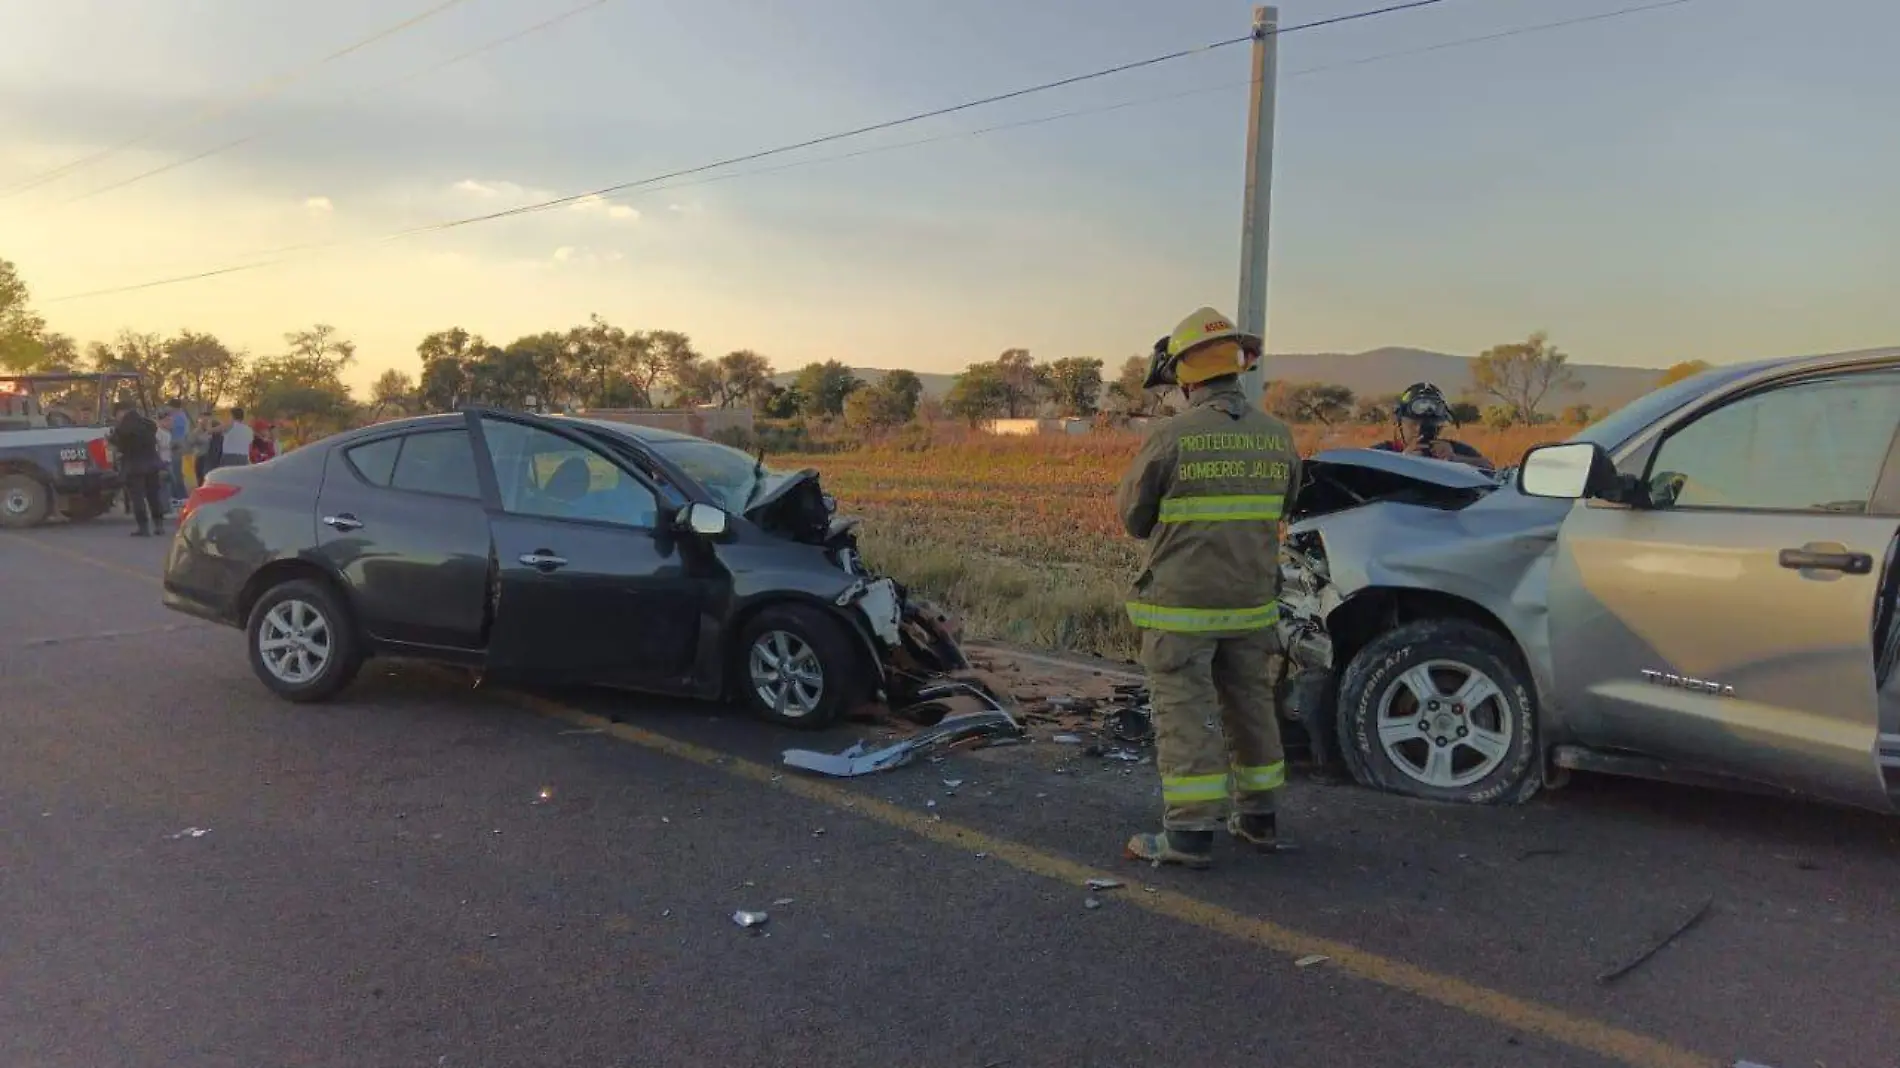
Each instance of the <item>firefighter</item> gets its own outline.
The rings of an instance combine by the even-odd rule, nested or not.
[[[1147,541],[1146,565],[1135,581],[1128,612],[1142,636],[1141,657],[1152,691],[1164,810],[1161,832],[1136,834],[1125,847],[1130,858],[1197,868],[1211,866],[1214,833],[1224,824],[1232,836],[1265,850],[1278,848],[1275,799],[1285,780],[1285,765],[1270,680],[1269,660],[1277,650],[1278,526],[1285,497],[1298,483],[1299,463],[1287,425],[1248,403],[1238,377],[1259,362],[1262,339],[1239,330],[1216,310],[1203,307],[1155,345],[1146,387],[1180,386],[1191,408],[1154,428],[1118,489],[1118,510],[1128,534]]]
[[[1408,387],[1399,395],[1394,411],[1394,420],[1398,433],[1394,439],[1373,445],[1374,449],[1421,456],[1465,464],[1488,472],[1494,470],[1493,465],[1481,452],[1464,442],[1441,437],[1440,432],[1447,421],[1456,427],[1458,423],[1442,391],[1431,382],[1419,382]]]

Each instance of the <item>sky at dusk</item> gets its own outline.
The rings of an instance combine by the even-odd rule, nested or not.
[[[808,0],[604,0],[556,26],[438,71],[431,66],[579,6],[584,0],[467,0],[331,64],[311,63],[442,0],[195,0],[13,0],[0,6],[0,189],[136,137],[141,143],[0,201],[0,257],[15,262],[53,328],[91,341],[120,330],[208,330],[260,354],[281,349],[283,332],[326,321],[360,344],[359,386],[390,366],[414,372],[419,338],[458,324],[498,342],[603,316],[622,327],[682,329],[708,354],[752,347],[786,369],[814,360],[945,372],[1016,346],[1042,357],[1135,355],[1198,304],[1235,305],[1248,65],[1246,45],[557,210],[387,241],[400,231],[671,171],[1246,33],[1251,6],[1230,0]],[[1637,5],[1643,0],[1453,0],[1282,39],[1268,345],[1277,352],[1354,351],[1393,343],[1468,354],[1542,328],[1579,361],[1654,366],[1900,344],[1899,65],[1900,5],[1880,0],[1703,0],[1554,31],[1426,51],[1427,46]],[[248,262],[273,249],[323,244],[259,270],[77,301],[58,297]],[[1287,0],[1283,25],[1379,6],[1374,0]],[[96,196],[83,195],[247,135],[245,145]],[[1125,102],[1133,105],[968,137],[970,130]]]

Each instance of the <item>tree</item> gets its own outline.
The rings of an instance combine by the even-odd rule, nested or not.
[[[1592,423],[1596,417],[1594,410],[1589,404],[1576,404],[1565,408],[1559,416],[1559,422],[1568,426],[1583,426]]]
[[[1534,422],[1538,420],[1541,407],[1550,393],[1578,391],[1584,386],[1568,365],[1568,357],[1549,342],[1547,334],[1539,330],[1524,341],[1495,346],[1478,357],[1472,364],[1473,381],[1479,391],[1496,399],[1515,412],[1521,422]]]
[[[1027,349],[1010,349],[1001,354],[994,363],[1003,391],[1004,405],[1008,418],[1032,417],[1049,390],[1048,368],[1035,365]]]
[[[468,399],[470,371],[469,365],[487,346],[481,337],[458,326],[427,335],[417,347],[422,366],[418,398],[419,407],[426,411],[450,411]]]
[[[1049,394],[1061,415],[1074,418],[1090,418],[1099,410],[1102,391],[1104,360],[1071,357],[1058,360],[1049,365],[1043,373]]]
[[[1161,399],[1159,393],[1144,387],[1151,359],[1144,356],[1131,356],[1123,363],[1115,381],[1107,386],[1108,401],[1112,410],[1131,417],[1149,416],[1159,408]]]
[[[856,431],[873,433],[904,425],[914,419],[922,392],[922,382],[915,373],[902,369],[889,372],[875,385],[853,391],[845,400],[843,415],[847,426]]]
[[[1488,406],[1483,410],[1482,417],[1484,424],[1490,427],[1500,429],[1507,428],[1520,421],[1520,414],[1513,406],[1501,404]]]
[[[1352,418],[1355,410],[1354,394],[1350,388],[1342,385],[1315,382],[1299,383],[1276,381],[1263,395],[1263,405],[1269,412],[1288,422],[1309,423],[1318,422],[1329,426]]]
[[[0,368],[24,373],[41,369],[46,361],[46,347],[43,341],[45,322],[30,307],[30,291],[11,262],[0,258]]]
[[[1009,411],[1010,388],[999,365],[995,362],[971,364],[955,381],[945,398],[944,405],[947,414],[967,421],[972,427],[1005,414]]]
[[[1355,421],[1365,425],[1385,425],[1393,420],[1390,402],[1376,399],[1360,399],[1356,407],[1354,415]]]
[[[392,367],[384,372],[371,386],[370,411],[372,419],[391,414],[398,416],[410,415],[415,409],[418,401],[415,383],[408,374]]]
[[[800,370],[793,386],[803,397],[802,414],[813,416],[835,416],[843,414],[845,398],[864,385],[847,366],[836,360],[821,363],[812,363]]]
[[[747,402],[756,403],[769,392],[772,367],[766,358],[749,350],[735,350],[722,356],[717,360],[718,381],[713,400],[720,408],[731,408]]]
[[[643,389],[651,398],[656,384],[663,382],[677,393],[691,388],[705,389],[708,381],[704,372],[699,369],[701,358],[687,335],[676,331],[658,330],[639,335],[645,346],[636,380],[642,382]]]
[[[1705,360],[1696,359],[1675,363],[1662,373],[1657,382],[1658,387],[1666,386],[1709,369],[1712,365]]]
[[[805,408],[806,398],[796,385],[782,387],[769,383],[766,392],[755,401],[757,412],[765,418],[787,420],[796,418]]]
[[[164,344],[175,395],[206,408],[219,406],[240,380],[244,372],[245,356],[231,350],[215,335],[184,329]]]
[[[1455,423],[1459,425],[1474,425],[1482,421],[1484,417],[1483,411],[1478,404],[1468,401],[1462,400],[1448,403],[1448,408]]]
[[[147,397],[169,397],[175,393],[171,366],[164,339],[158,333],[142,333],[127,329],[121,331],[112,346],[94,342],[89,348],[89,369],[99,372],[127,372],[140,374]]]
[[[719,365],[715,361],[695,360],[670,373],[674,392],[672,403],[674,407],[683,407],[715,404],[721,392],[722,378]]]

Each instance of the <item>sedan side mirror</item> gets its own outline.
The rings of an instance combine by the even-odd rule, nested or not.
[[[695,503],[682,508],[677,517],[678,525],[708,539],[717,539],[727,534],[729,530],[729,518],[725,512],[709,504]]]
[[[1612,461],[1600,446],[1588,441],[1539,446],[1527,451],[1519,468],[1516,483],[1520,492],[1528,496],[1572,500],[1590,497],[1608,498],[1616,494],[1618,474]]]

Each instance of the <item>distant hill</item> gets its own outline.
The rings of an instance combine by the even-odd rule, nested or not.
[[[1394,395],[1406,386],[1419,381],[1434,382],[1454,400],[1473,389],[1470,357],[1403,347],[1386,347],[1355,354],[1270,354],[1263,363],[1268,380],[1315,381],[1345,385],[1361,396]],[[1663,371],[1656,369],[1573,363],[1569,365],[1584,388],[1555,399],[1562,406],[1585,403],[1594,407],[1617,407],[1652,389]]]
[[[1454,400],[1472,389],[1469,357],[1405,347],[1385,347],[1354,354],[1273,354],[1266,357],[1264,371],[1268,380],[1317,381],[1346,385],[1360,396],[1392,396],[1413,382],[1430,381],[1441,387]],[[1573,363],[1572,368],[1584,389],[1563,395],[1559,405],[1588,404],[1594,407],[1618,406],[1652,389],[1663,370]],[[919,373],[927,397],[940,398],[952,387],[956,374]],[[884,369],[852,368],[854,375],[867,382],[876,382],[886,373]],[[774,383],[788,386],[796,376],[796,371],[775,375]],[[1120,368],[1120,359],[1106,361],[1105,373],[1111,380]]]

